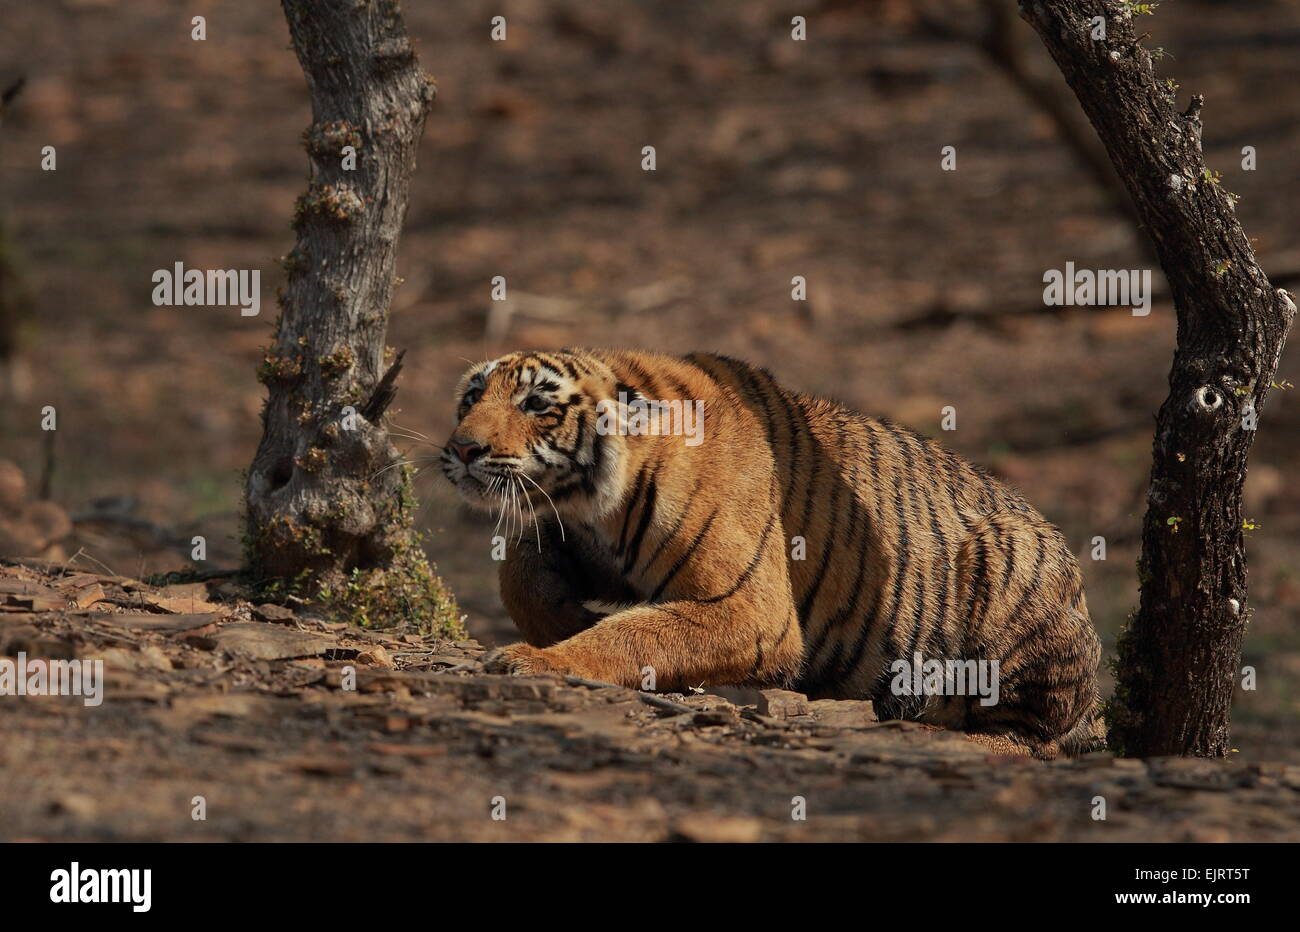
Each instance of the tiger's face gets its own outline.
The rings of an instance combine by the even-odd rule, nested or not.
[[[609,499],[621,452],[621,438],[599,432],[599,402],[617,397],[618,384],[607,367],[593,358],[561,353],[515,353],[473,367],[461,378],[456,394],[458,422],[441,454],[441,469],[469,504],[485,509],[524,514],[535,507],[598,515],[614,505]]]

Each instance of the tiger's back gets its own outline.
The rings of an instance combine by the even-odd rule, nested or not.
[[[1003,678],[1051,664],[1055,686],[1077,681],[1079,704],[1093,702],[1099,647],[1090,624],[1078,566],[1060,533],[1013,490],[933,440],[886,420],[863,416],[837,403],[784,389],[767,371],[722,356],[699,355],[688,358],[706,369],[762,420],[780,473],[782,524],[804,558],[790,560],[791,582],[804,639],[804,665],[797,685],[808,694],[840,698],[871,696],[888,711],[906,713],[914,703],[887,693],[891,663],[900,659],[998,660]],[[951,710],[929,709],[928,720],[960,725]],[[1069,616],[1060,631],[1052,631],[1062,607]]]

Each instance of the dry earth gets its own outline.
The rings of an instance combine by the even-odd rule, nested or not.
[[[977,29],[980,3],[921,0],[747,0],[743,3],[446,0],[404,5],[408,26],[440,91],[424,137],[400,257],[389,342],[408,353],[393,419],[441,443],[453,422],[452,389],[466,362],[515,349],[598,343],[682,352],[710,348],[769,366],[786,383],[925,430],[1020,488],[1065,534],[1082,563],[1090,607],[1108,652],[1137,598],[1135,570],[1154,415],[1165,395],[1174,331],[1173,312],[1160,293],[1148,318],[1100,308],[1042,315],[1044,269],[1146,267],[1134,234],[1041,113],[976,49],[917,27],[915,10],[950,8],[960,29]],[[280,257],[294,245],[290,219],[308,165],[298,139],[310,119],[307,94],[278,4],[244,0],[202,4],[178,0],[51,0],[6,4],[0,24],[0,86],[21,72],[29,78],[0,138],[0,203],[33,304],[21,327],[13,397],[0,404],[0,452],[69,512],[75,533],[57,545],[135,577],[185,567],[195,533],[208,540],[208,567],[239,562],[240,471],[253,459],[264,390],[253,377],[271,335]],[[1279,284],[1300,269],[1294,206],[1300,196],[1299,2],[1295,0],[1177,0],[1143,19],[1162,75],[1205,97],[1206,164],[1221,173],[1265,267]],[[1300,763],[1300,583],[1300,408],[1295,391],[1276,391],[1265,409],[1246,487],[1252,618],[1241,661],[1257,670],[1258,689],[1235,696],[1236,743],[1245,758]],[[484,645],[512,637],[490,557],[492,521],[468,512],[433,468],[416,480],[429,551]],[[153,307],[151,275],[179,260],[187,267],[261,269],[265,304],[255,319],[228,308]],[[1068,94],[1032,30],[1018,22],[1017,42],[1041,80]],[[38,509],[22,518],[27,534],[57,530]],[[487,23],[508,14],[511,40],[492,43]],[[509,278],[509,306],[488,299],[494,275]],[[789,41],[792,15],[808,17],[809,41]],[[810,282],[806,305],[789,300],[793,274]],[[208,40],[190,40],[190,17],[208,14]],[[958,172],[940,171],[940,146],[959,150]],[[641,146],[658,146],[657,172],[640,171]],[[1298,384],[1295,349],[1283,357],[1279,378]],[[41,431],[42,406],[58,408],[58,432]],[[939,431],[941,408],[958,408],[958,430]],[[1242,146],[1258,147],[1258,171],[1242,170]],[[58,148],[58,171],[40,170],[45,145]],[[1108,541],[1106,560],[1091,558],[1094,536]],[[404,449],[418,461],[431,452],[415,442]]]
[[[805,702],[795,694],[765,694],[756,708],[711,695],[653,696],[618,687],[576,685],[554,678],[513,678],[477,673],[480,645],[362,629],[278,606],[249,604],[232,577],[159,587],[70,565],[28,559],[0,565],[0,661],[18,656],[104,661],[103,703],[89,708],[80,697],[0,697],[0,840],[144,841],[605,840],[635,841],[916,840],[1275,841],[1300,839],[1300,766],[1172,759],[1118,760],[1104,754],[1050,763],[995,753],[963,736],[909,723],[875,721],[866,702]],[[1096,796],[1106,799],[1106,821],[1091,818]],[[806,800],[806,820],[792,819],[794,796]],[[199,796],[206,803],[206,820],[191,817]],[[491,817],[504,800],[505,820]]]

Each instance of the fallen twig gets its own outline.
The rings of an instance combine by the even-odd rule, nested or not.
[[[570,685],[592,688],[614,688],[634,692],[641,701],[650,706],[677,714],[684,714],[693,713],[697,710],[683,704],[675,702],[645,691],[637,690],[611,683],[586,679],[573,676],[564,676],[564,681]]]

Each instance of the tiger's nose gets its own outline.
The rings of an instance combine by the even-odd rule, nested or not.
[[[476,459],[488,453],[488,448],[473,441],[466,442],[451,440],[448,445],[456,456],[464,463],[468,465]]]

